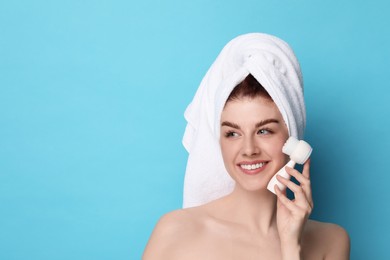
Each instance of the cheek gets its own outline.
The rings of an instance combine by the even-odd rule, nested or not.
[[[275,158],[280,158],[281,162],[282,160],[283,162],[288,160],[288,156],[283,153],[282,150],[283,146],[285,142],[283,141],[276,141],[278,142],[273,142],[269,144],[268,149],[269,154],[270,154]]]
[[[229,145],[227,141],[221,140],[220,142],[220,146],[223,159],[225,160],[225,158],[229,158],[231,156],[233,148],[232,150],[231,145]]]
[[[237,156],[238,153],[239,155],[239,147],[238,143],[229,141],[230,140],[222,140],[224,141],[220,141],[220,145],[223,162],[227,171],[231,166],[232,162],[234,162]]]
[[[273,155],[274,157],[278,157],[283,155],[282,148],[282,146],[271,146],[269,150],[269,153]]]
[[[284,145],[288,138],[289,137],[287,127],[283,127],[285,128],[271,141],[272,145],[270,146],[270,150],[275,157],[279,157],[282,162],[287,163],[289,160],[290,159],[288,155],[284,154],[282,150]]]

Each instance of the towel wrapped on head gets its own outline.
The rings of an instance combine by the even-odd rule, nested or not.
[[[287,43],[274,36],[260,33],[252,33],[239,36],[228,43],[223,49],[204,77],[192,101],[184,112],[187,123],[183,139],[183,145],[189,153],[184,183],[183,208],[198,206],[219,198],[230,193],[234,187],[234,182],[225,169],[219,144],[220,126],[220,117],[226,101],[233,89],[250,74],[262,85],[272,98],[282,115],[290,135],[302,140],[306,121],[305,105],[304,105],[302,76],[299,64],[292,50]]]

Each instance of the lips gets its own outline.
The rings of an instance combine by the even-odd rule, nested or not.
[[[268,162],[266,161],[255,161],[251,162],[241,162],[237,165],[243,173],[250,175],[254,175],[259,173],[264,170]]]

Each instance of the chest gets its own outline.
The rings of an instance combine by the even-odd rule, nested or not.
[[[239,260],[254,259],[258,260],[265,259],[274,259],[276,260],[281,259],[281,252],[279,243],[277,240],[261,238],[253,234],[239,230],[215,229],[207,232],[199,232],[190,239],[186,241],[182,241],[181,252],[178,259],[186,259],[190,260],[201,259],[206,260],[210,259]]]
[[[213,260],[217,259],[232,260],[267,260],[271,259],[276,260],[282,259],[280,244],[278,239],[270,237],[266,238],[262,238],[255,234],[244,230],[236,229],[230,229],[214,227],[214,229],[200,230],[195,234],[193,234],[186,239],[181,241],[179,246],[180,250],[177,255],[177,259],[184,260]],[[304,244],[307,246],[302,248],[302,254],[304,259],[319,260],[324,260],[323,255],[319,246],[310,242]]]

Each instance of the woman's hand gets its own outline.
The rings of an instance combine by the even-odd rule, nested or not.
[[[304,165],[302,173],[290,167],[286,167],[286,172],[295,178],[301,185],[298,185],[288,179],[284,178],[281,176],[277,176],[278,181],[287,186],[294,194],[295,199],[291,200],[286,197],[286,192],[283,192],[275,185],[276,194],[278,198],[277,205],[277,224],[282,250],[287,247],[291,248],[295,246],[300,248],[300,241],[304,226],[313,208],[313,204],[310,180],[310,158]]]

